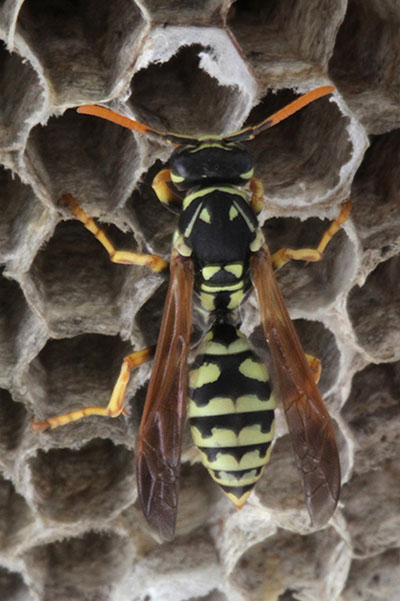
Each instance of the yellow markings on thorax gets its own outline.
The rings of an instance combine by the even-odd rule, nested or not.
[[[237,447],[249,445],[260,444],[272,441],[274,437],[273,429],[267,433],[262,432],[260,423],[244,427],[236,434],[232,429],[213,427],[211,436],[203,437],[201,433],[194,424],[191,426],[191,430],[193,441],[196,446],[214,448],[233,447]]]
[[[190,388],[198,388],[206,384],[211,383],[217,381],[221,374],[219,366],[213,363],[204,363],[198,368],[190,371]]]
[[[226,292],[235,291],[241,289],[243,286],[243,281],[241,281],[231,284],[222,284],[208,285],[203,283],[200,288],[206,292]]]
[[[224,270],[234,275],[238,279],[242,277],[243,273],[243,264],[241,263],[231,263],[233,264],[228,264],[224,266]]]
[[[173,247],[177,250],[179,254],[183,256],[188,257],[192,255],[192,250],[185,241],[185,240],[182,234],[181,235],[178,229],[174,231],[173,242]]]
[[[186,210],[193,200],[210,194],[215,191],[219,191],[224,193],[237,196],[241,196],[248,203],[248,195],[245,191],[241,190],[236,187],[232,186],[212,186],[194,191],[186,196],[183,202],[183,210]]]
[[[217,266],[210,265],[203,267],[201,271],[203,279],[207,280],[211,279],[214,275],[220,271],[220,267],[219,265]]]
[[[171,170],[170,174],[171,178],[171,181],[176,184],[178,184],[184,181],[185,178],[184,177],[179,175],[174,171]]]
[[[251,242],[250,247],[250,251],[253,252],[257,252],[265,243],[265,239],[261,229],[257,229],[255,239]]]
[[[266,368],[264,364],[260,362],[254,360],[250,358],[246,358],[241,364],[238,370],[245,376],[252,379],[255,379],[261,382],[268,382],[268,373]]]
[[[200,213],[199,218],[203,221],[207,223],[211,223],[212,219],[210,211],[206,208],[203,208],[201,212]]]
[[[238,211],[234,205],[232,205],[229,212],[229,217],[230,221],[232,221],[239,215]]]

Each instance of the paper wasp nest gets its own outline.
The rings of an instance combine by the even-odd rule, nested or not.
[[[400,11],[395,0],[314,0],[181,2],[148,0],[4,0],[0,8],[1,58],[0,126],[1,191],[0,260],[2,264],[0,334],[0,596],[3,601],[303,600],[346,601],[398,598],[400,551],[400,170],[400,65],[396,55],[400,39]],[[244,509],[238,513],[222,495],[193,455],[189,435],[184,442],[177,538],[161,546],[151,539],[136,501],[134,449],[150,366],[138,368],[129,386],[129,418],[92,418],[40,435],[31,432],[28,421],[92,404],[106,404],[125,353],[156,342],[167,278],[136,267],[114,265],[92,235],[56,204],[62,193],[71,192],[90,215],[98,217],[119,248],[142,249],[168,257],[175,218],[160,206],[150,187],[151,179],[167,160],[170,150],[114,125],[75,113],[79,104],[107,102],[115,109],[158,128],[192,134],[223,133],[260,120],[301,93],[328,83],[337,87],[333,100],[318,101],[249,144],[268,200],[261,216],[271,248],[314,246],[344,200],[351,198],[354,212],[319,264],[285,266],[278,278],[306,350],[323,359],[322,392],[337,428],[344,482],[340,507],[325,530],[311,531],[282,414],[278,414],[278,436],[267,471]],[[244,324],[248,333],[259,323],[255,302],[249,299]]]

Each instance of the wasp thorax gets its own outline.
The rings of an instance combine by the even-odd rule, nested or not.
[[[199,140],[197,144],[185,145],[178,148],[171,157],[170,164],[172,181],[178,188],[185,189],[206,183],[207,185],[216,183],[221,184],[228,183],[236,185],[245,184],[253,174],[253,160],[246,147],[238,143],[229,143],[218,137],[210,137]]]

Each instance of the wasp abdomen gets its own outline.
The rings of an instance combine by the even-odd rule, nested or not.
[[[274,436],[274,416],[275,400],[271,390],[267,369],[254,353],[244,335],[232,325],[225,323],[216,323],[207,334],[199,349],[199,353],[190,372],[191,391],[188,411],[193,439],[201,453],[202,461],[212,477],[237,507],[242,506],[261,475],[270,455],[270,445]]]

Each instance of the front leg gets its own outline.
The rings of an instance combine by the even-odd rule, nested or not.
[[[104,231],[98,226],[94,220],[85,213],[71,194],[66,194],[61,197],[60,202],[66,204],[74,215],[95,237],[103,246],[107,251],[112,262],[121,264],[138,265],[145,265],[157,273],[168,267],[168,263],[163,258],[153,254],[141,254],[128,251],[117,250],[112,243]]]

